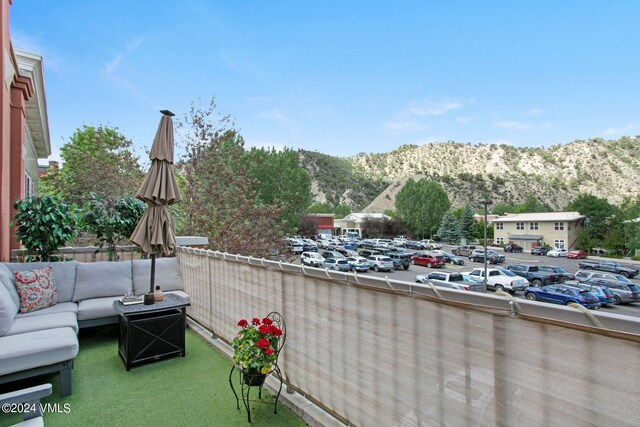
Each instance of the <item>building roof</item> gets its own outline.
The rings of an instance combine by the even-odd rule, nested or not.
[[[27,131],[30,133],[38,158],[47,158],[51,153],[47,106],[45,94],[43,65],[41,56],[19,50],[15,50],[15,55],[20,75],[31,79],[34,86],[34,94],[26,103],[26,113]]]
[[[390,219],[392,218],[382,213],[351,213],[340,220],[349,221],[353,221],[359,223],[363,221],[368,218],[371,219]]]
[[[543,213],[531,213],[509,214],[487,221],[492,223],[499,222],[546,222],[569,221],[574,221],[586,218],[578,212],[545,212]]]

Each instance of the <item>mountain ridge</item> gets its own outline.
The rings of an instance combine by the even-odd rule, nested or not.
[[[403,145],[388,153],[363,153],[345,158],[330,156],[315,152],[301,152],[302,164],[311,176],[315,200],[347,203],[355,210],[378,212],[394,208],[395,196],[409,178],[419,179],[424,177],[438,182],[448,194],[454,208],[469,202],[476,206],[486,195],[496,203],[521,204],[530,194],[559,211],[580,193],[589,193],[606,199],[613,204],[620,204],[625,197],[636,197],[640,191],[640,186],[633,177],[640,172],[640,136],[608,140],[599,139],[581,140],[543,148],[535,147],[514,147],[509,145],[438,142],[421,145]],[[337,185],[335,179],[328,183],[325,176],[332,175],[330,171],[338,162],[341,168],[339,175],[346,177],[348,183]],[[370,197],[383,186],[378,195]]]

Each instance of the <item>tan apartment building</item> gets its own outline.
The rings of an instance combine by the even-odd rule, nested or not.
[[[507,214],[487,221],[494,224],[494,243],[499,246],[511,242],[522,246],[525,250],[546,244],[554,248],[571,250],[576,248],[576,242],[579,231],[583,229],[585,217],[578,212],[548,212],[544,213],[533,213]]]

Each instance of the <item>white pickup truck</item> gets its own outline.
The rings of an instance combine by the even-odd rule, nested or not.
[[[510,293],[514,293],[518,291],[522,291],[529,286],[529,281],[504,268],[487,268],[487,290],[506,291]],[[482,282],[484,278],[484,268],[477,268],[468,273],[471,276],[476,277]]]

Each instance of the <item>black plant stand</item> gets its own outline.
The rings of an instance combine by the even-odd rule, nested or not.
[[[237,380],[240,384],[243,404],[247,412],[248,422],[251,423],[251,402],[270,403],[262,401],[262,390],[264,382],[262,382],[258,385],[249,385],[250,381],[245,381],[244,376],[248,374],[243,371],[243,368],[234,364],[231,369],[229,376],[229,383],[235,396],[238,410],[240,410],[239,402],[239,398],[233,384],[233,374],[236,369],[238,373]],[[282,334],[276,352],[276,359],[274,365],[274,369],[267,375],[274,374],[280,382],[279,388],[274,403],[274,413],[277,414],[277,405],[283,386],[283,376],[278,363],[278,358],[281,350],[285,342],[286,336],[286,329],[284,320],[280,314],[276,312],[271,312],[266,317],[272,320],[273,324],[282,330]],[[250,392],[252,387],[258,387],[258,400],[250,400]]]

